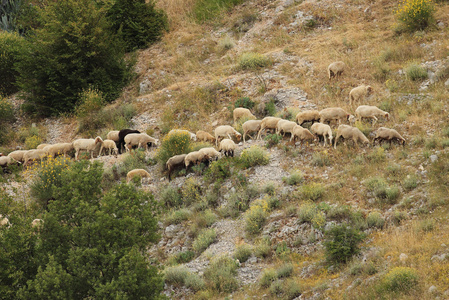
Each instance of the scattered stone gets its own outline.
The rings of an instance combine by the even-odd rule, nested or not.
[[[429,287],[428,291],[430,294],[434,294],[438,292],[438,290],[436,286],[432,285],[433,286]]]
[[[430,156],[430,159],[432,163],[433,163],[438,160],[438,156],[434,154]]]
[[[408,258],[408,255],[404,253],[401,253],[399,257],[399,260],[403,263],[405,263]]]

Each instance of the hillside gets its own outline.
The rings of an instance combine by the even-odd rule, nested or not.
[[[397,7],[394,1],[305,0],[247,1],[221,13],[218,18],[204,23],[195,22],[190,16],[194,1],[160,0],[156,4],[167,12],[171,28],[158,43],[137,52],[136,77],[124,90],[121,97],[104,109],[114,111],[131,105],[136,109],[130,121],[133,128],[147,133],[163,141],[170,129],[204,130],[212,134],[218,125],[232,125],[241,132],[241,122],[234,125],[232,113],[235,102],[247,96],[255,104],[251,109],[258,119],[271,115],[293,120],[299,111],[339,107],[353,115],[358,105],[374,105],[390,113],[389,120],[380,118],[374,125],[367,121],[354,123],[372,142],[379,127],[395,128],[405,139],[406,144],[355,145],[350,141],[341,142],[334,148],[317,143],[291,143],[289,135],[279,140],[249,140],[239,143],[234,158],[223,158],[207,166],[196,167],[187,174],[180,170],[170,183],[158,156],[162,147],[151,148],[144,158],[132,160],[128,154],[94,158],[103,164],[109,187],[124,181],[130,165],[146,169],[152,176],[138,188],[152,193],[163,208],[158,223],[161,239],[148,250],[148,257],[159,261],[164,267],[165,281],[164,294],[170,299],[443,299],[449,298],[449,224],[448,216],[449,122],[447,118],[449,79],[449,7],[445,1],[435,3],[435,22],[429,29],[412,33],[400,33],[394,11]],[[69,142],[81,137],[105,136],[117,123],[110,119],[106,127],[86,133],[79,130],[79,118],[69,116],[35,121],[25,115],[18,115],[13,129],[24,134],[36,127],[45,143]],[[341,261],[329,260],[328,233],[340,223],[366,235],[360,243],[360,252]],[[1,186],[15,201],[33,201],[29,191],[34,172],[19,170],[2,176]],[[349,91],[362,84],[370,85],[374,92],[359,103],[349,104]],[[347,67],[340,77],[328,80],[327,66],[334,61],[343,61]],[[269,160],[245,166],[242,157],[258,148]],[[5,153],[25,146],[22,138],[0,149]],[[356,234],[340,237],[342,247],[350,245]],[[10,101],[18,107],[21,101],[11,96]],[[335,137],[337,125],[332,122],[331,126]],[[191,143],[198,149],[207,144]]]

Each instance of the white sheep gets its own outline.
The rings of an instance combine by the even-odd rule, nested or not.
[[[341,137],[345,139],[352,139],[354,143],[355,146],[358,146],[358,142],[364,143],[369,145],[370,142],[367,138],[358,128],[347,125],[340,125],[337,129],[336,137],[335,140],[334,149],[336,149],[336,146],[339,138]]]
[[[329,125],[320,123],[314,123],[311,127],[310,129],[311,133],[315,134],[316,136],[321,137],[323,138],[324,142],[323,146],[326,146],[327,142],[327,139],[329,139],[329,144],[332,145],[332,140],[333,138],[332,131]]]
[[[320,112],[316,110],[306,110],[308,111],[299,112],[296,116],[295,120],[297,124],[302,126],[305,122],[312,122],[312,125],[314,122],[318,122],[320,119]]]
[[[299,139],[301,142],[301,146],[304,141],[312,141],[316,139],[316,138],[308,129],[304,128],[299,125],[295,125],[294,129],[293,127],[291,138],[290,141],[294,141],[296,147],[296,139]]]
[[[257,140],[261,138],[261,133],[266,129],[271,129],[276,130],[277,126],[277,124],[281,119],[282,118],[274,117],[265,117],[261,122],[259,131],[257,136]]]
[[[105,150],[105,154],[106,154],[106,150],[109,150],[109,155],[114,154],[115,154],[116,157],[118,154],[118,149],[115,141],[111,139],[107,139],[103,141],[103,142],[100,149],[99,156],[101,156],[103,149]]]
[[[285,136],[285,133],[289,133],[291,134],[293,129],[297,124],[297,123],[292,121],[286,120],[280,120],[277,124],[276,130],[276,134],[278,134],[282,132],[282,135]]]
[[[405,139],[394,129],[383,127],[381,127],[377,129],[375,139],[374,137],[373,144],[378,141],[380,145],[381,141],[387,141],[391,144],[392,141],[396,141],[404,146],[405,146]]]
[[[352,101],[358,101],[363,100],[373,92],[373,90],[371,86],[362,84],[364,85],[362,85],[352,89],[349,94],[350,101],[350,105],[352,105]]]
[[[18,162],[11,157],[9,156],[1,156],[0,159],[0,167],[2,167],[3,168],[8,166],[14,163],[16,163]]]
[[[361,105],[363,106],[360,106],[356,109],[355,114],[356,118],[361,121],[364,118],[369,118],[373,120],[373,124],[371,125],[374,125],[377,121],[378,120],[376,116],[380,116],[386,118],[384,119],[389,120],[390,116],[391,115],[387,112],[382,110],[375,106]]]
[[[127,183],[128,183],[135,177],[141,177],[141,181],[143,178],[147,178],[150,179],[151,177],[151,176],[146,170],[142,169],[133,169],[127,173]]]
[[[345,63],[342,61],[332,62],[328,67],[328,74],[329,80],[330,80],[335,77],[338,79],[338,78],[344,71],[346,67]]]
[[[2,214],[0,214],[0,227],[5,226],[6,226],[10,227],[11,223],[10,225],[9,219],[5,216],[4,218]]]
[[[48,157],[49,156],[55,157],[59,154],[63,154],[64,156],[65,157],[67,153],[73,150],[74,148],[72,143],[56,143],[58,144],[48,145],[42,149],[45,151],[46,151]]]
[[[8,156],[19,162],[23,163],[24,161],[24,154],[29,150],[17,150],[8,154]]]
[[[94,139],[78,139],[73,142],[73,146],[76,152],[75,153],[75,159],[78,160],[80,150],[84,150],[90,153],[91,159],[93,159],[93,153],[97,147],[97,146],[102,144],[103,142],[102,138],[98,136]]]
[[[179,133],[185,133],[189,134],[191,140],[196,141],[197,141],[197,137],[196,134],[193,133],[187,130],[181,129],[174,129],[170,130],[168,134]]]
[[[237,147],[233,140],[229,139],[224,139],[220,142],[219,151],[224,151],[222,152],[226,155],[224,156],[229,156],[233,157],[234,156],[234,152]]]
[[[241,138],[241,134],[232,127],[233,126],[227,125],[222,125],[217,127],[216,127],[214,131],[215,139],[216,146],[218,146],[218,142],[220,137],[222,137],[232,139],[231,135],[235,135],[239,141]]]
[[[39,228],[43,226],[44,221],[41,219],[34,219],[31,224],[32,227],[36,227]]]
[[[45,157],[47,156],[46,151],[43,149],[34,149],[26,152],[23,157],[24,161],[24,167],[28,165],[28,162],[39,160],[41,160]]]
[[[47,146],[51,144],[42,143],[44,144],[40,144],[35,148],[38,149],[43,149]]]
[[[206,147],[201,149],[197,151],[203,154],[203,155],[208,157],[208,160],[218,160],[221,156],[220,152],[219,152],[212,147]]]
[[[183,166],[185,165],[185,158],[187,154],[179,154],[181,155],[176,155],[167,160],[166,165],[168,172],[168,178],[170,182],[171,180],[171,174],[176,167]]]
[[[252,114],[250,110],[246,108],[238,107],[240,108],[236,108],[233,110],[233,114],[234,124],[240,119],[242,118],[255,119],[257,118]]]
[[[119,139],[119,133],[120,131],[115,130],[113,131],[108,132],[107,137],[108,140],[112,140],[117,143],[118,143]]]
[[[147,152],[148,148],[148,144],[156,146],[159,142],[159,140],[154,138],[150,136],[145,133],[132,133],[127,135],[126,135],[124,139],[125,143],[125,147],[128,151],[134,147],[132,146],[136,146],[139,148],[143,146]]]
[[[198,141],[202,141],[207,142],[214,143],[215,139],[211,134],[207,132],[202,130],[198,130],[196,133],[196,136]]]
[[[245,143],[245,138],[247,134],[253,139],[255,139],[249,135],[249,132],[258,132],[260,129],[260,125],[262,121],[263,120],[249,120],[242,124],[242,129],[244,133],[243,136],[243,143]]]
[[[189,164],[194,164],[208,160],[209,158],[207,155],[202,152],[198,151],[194,151],[189,153],[188,153],[185,158],[185,163],[186,169],[191,165]]]
[[[344,110],[344,109],[337,107],[333,107],[329,108],[326,108],[320,111],[320,123],[324,123],[326,122],[330,124],[330,122],[334,120],[338,121],[338,125],[339,124],[343,121],[349,119],[351,115]]]

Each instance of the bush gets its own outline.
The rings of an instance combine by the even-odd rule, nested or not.
[[[176,267],[170,267],[165,270],[165,282],[169,284],[177,285],[179,286],[184,284],[190,272],[187,267],[183,266],[178,266]]]
[[[185,182],[182,191],[181,190],[183,203],[188,206],[201,200],[201,196],[202,192],[201,185],[193,178],[188,178]]]
[[[417,272],[415,269],[407,267],[395,267],[387,273],[383,279],[382,284],[385,289],[392,292],[398,292],[406,294],[413,290],[417,288],[419,281],[419,277]]]
[[[210,229],[205,229],[201,230],[199,234],[195,240],[194,241],[192,246],[194,251],[198,254],[202,253],[205,250],[213,243],[215,242],[217,236],[214,228]]]
[[[203,212],[198,213],[193,219],[193,222],[190,228],[191,233],[194,237],[202,228],[209,227],[216,222],[217,218],[217,216],[209,209],[208,209]]]
[[[131,151],[122,155],[122,162],[118,164],[117,169],[118,175],[124,177],[122,176],[126,176],[128,172],[134,169],[139,169],[144,168],[147,166],[147,162],[145,158],[145,152],[142,150],[138,150],[136,151]]]
[[[265,165],[269,163],[269,154],[264,150],[258,146],[251,146],[251,147],[244,150],[243,150],[239,159],[240,163],[242,164],[244,168],[247,168],[252,167],[258,165]]]
[[[367,223],[368,227],[372,227],[381,228],[384,226],[385,222],[385,220],[379,212],[371,212],[367,217]]]
[[[271,99],[271,100],[265,103],[264,112],[266,116],[274,116],[276,113],[276,108],[274,99]]]
[[[416,175],[409,175],[403,180],[402,184],[403,188],[408,191],[412,190],[416,188],[418,184],[418,179]]]
[[[205,177],[206,181],[210,182],[214,182],[218,180],[222,180],[230,177],[231,175],[231,167],[232,159],[230,158],[223,158],[218,160],[211,163],[205,174]]]
[[[179,131],[175,131],[163,137],[161,145],[157,153],[156,157],[161,163],[164,168],[166,163],[168,159],[175,155],[190,153],[191,149],[191,144],[190,135],[186,132]]]
[[[251,255],[252,254],[252,250],[250,245],[246,244],[242,244],[237,246],[235,251],[233,255],[233,258],[239,260],[240,263],[243,263],[247,261]]]
[[[406,31],[412,32],[425,29],[434,22],[434,14],[435,8],[431,0],[403,0],[395,14],[399,22],[404,26]]]
[[[270,65],[270,60],[266,57],[265,56],[258,53],[248,52],[250,53],[243,53],[240,57],[238,62],[240,67],[245,70],[256,70],[263,67]]]
[[[237,274],[238,264],[235,260],[228,256],[223,256],[213,259],[209,266],[204,273],[204,277],[206,281],[207,286],[212,290],[217,291],[220,293],[231,293],[238,288],[238,282],[235,277]]]
[[[284,264],[277,269],[276,270],[277,278],[282,279],[280,278],[285,278],[290,277],[293,273],[294,268],[293,264],[289,263],[285,263],[287,264]]]
[[[16,33],[1,31],[0,36],[0,95],[9,95],[18,91],[16,84],[16,79],[19,74],[15,68],[16,63],[21,60],[23,55],[25,55],[26,51],[26,47],[27,43],[25,39]]]
[[[422,80],[427,79],[428,75],[426,69],[420,66],[415,64],[411,64],[405,68],[405,72],[408,79],[413,80],[411,81]]]
[[[325,239],[324,244],[325,248],[326,258],[329,263],[334,263],[338,264],[347,262],[351,259],[353,255],[358,254],[360,251],[359,245],[365,237],[365,235],[357,229],[349,227],[345,224],[333,226],[330,230],[325,232]]]
[[[184,208],[182,209],[181,209],[173,211],[166,217],[165,222],[166,225],[177,224],[178,224],[189,219],[191,217],[192,213],[191,211],[185,208]]]
[[[153,1],[146,2],[145,0],[119,0],[114,2],[113,6],[108,11],[107,15],[112,24],[112,30],[117,33],[125,43],[127,51],[146,48],[149,45],[159,40],[165,31],[168,30],[168,21],[165,12],[155,7],[155,2]]]
[[[261,258],[267,258],[271,253],[271,249],[270,240],[268,239],[261,239],[261,240],[257,242],[255,247],[254,248],[254,253],[256,257]]]
[[[311,184],[303,185],[301,189],[301,192],[303,199],[315,201],[319,199],[323,196],[325,190],[321,183],[312,183]]]
[[[289,177],[284,177],[283,180],[286,184],[291,185],[297,185],[303,182],[304,180],[304,174],[300,171],[295,171],[291,173]]]
[[[9,139],[10,131],[8,127],[7,128],[7,123],[12,123],[15,119],[14,113],[14,109],[11,103],[1,96],[1,90],[0,92],[0,126],[2,129],[0,132],[0,146],[1,144],[5,144],[7,143]],[[0,58],[1,60],[1,56],[0,54]]]
[[[306,222],[311,223],[314,228],[320,228],[325,225],[326,220],[325,215],[322,211],[319,210],[317,205],[314,203],[310,201],[305,201],[307,202],[302,203],[297,212],[299,222]]]
[[[183,252],[178,252],[171,257],[170,260],[172,263],[177,264],[182,264],[190,262],[195,256],[195,253],[192,251],[185,251]]]
[[[282,135],[276,134],[269,134],[265,136],[264,140],[267,141],[266,147],[269,148],[270,148],[279,144],[279,143],[282,139]]]
[[[248,97],[244,97],[237,99],[234,104],[235,109],[236,108],[241,107],[249,109],[251,109],[255,106],[255,102],[253,101]]]
[[[312,158],[312,164],[315,166],[323,167],[324,166],[329,166],[331,163],[327,151],[323,151],[321,152],[317,152],[313,153]]]
[[[276,270],[272,269],[265,269],[263,272],[261,277],[259,283],[262,287],[268,287],[277,279],[277,275]]]
[[[268,205],[266,201],[260,199],[255,201],[250,207],[250,210],[245,213],[245,222],[246,220],[245,230],[251,235],[259,233],[265,223],[267,217]]]
[[[161,201],[165,206],[170,208],[173,207],[180,207],[182,204],[182,199],[180,191],[178,189],[168,185],[165,189],[162,190],[160,194],[161,196]]]

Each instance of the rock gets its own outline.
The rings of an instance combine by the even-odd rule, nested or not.
[[[440,261],[440,262],[445,260],[448,255],[446,254],[442,254],[440,255],[433,255],[431,259],[431,261]]]
[[[177,233],[180,229],[180,225],[176,225],[175,224],[168,226],[165,230],[165,234],[167,238],[173,238]]]
[[[434,154],[430,156],[430,159],[433,164],[437,159],[438,161],[438,156]]]
[[[449,78],[444,84],[446,87],[449,87]]]
[[[408,255],[404,253],[401,253],[399,257],[399,259],[402,263],[406,263],[404,262],[408,259]]]
[[[150,92],[151,91],[151,87],[152,85],[149,79],[147,78],[145,78],[139,85],[139,94],[146,94]]]
[[[433,285],[430,287],[429,286],[428,292],[431,294],[437,293],[438,291],[437,287]]]
[[[441,21],[437,23],[437,26],[441,28],[443,28],[445,26],[443,22]]]

